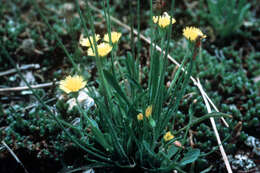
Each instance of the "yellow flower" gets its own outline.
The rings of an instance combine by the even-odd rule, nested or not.
[[[117,43],[119,40],[122,34],[118,32],[111,32],[111,39],[112,43]],[[105,34],[104,38],[104,42],[105,41],[109,43],[109,35],[107,34]]]
[[[157,24],[162,28],[164,28],[168,26],[169,24],[170,26],[170,21],[172,21],[172,24],[176,23],[176,20],[170,16],[169,16],[167,12],[164,12],[163,15],[159,16],[153,16],[153,22]]]
[[[103,57],[107,55],[112,49],[112,46],[107,43],[102,43],[98,45],[97,44],[97,48],[98,56]],[[94,56],[96,55],[92,49],[93,48],[89,48],[88,51],[87,50],[89,56]]]
[[[61,80],[60,83],[59,88],[68,94],[68,93],[72,92],[76,92],[85,87],[86,83],[84,80],[82,76],[79,76],[78,75],[71,77],[72,76],[68,76],[64,79],[66,80]]]
[[[166,142],[174,138],[174,136],[172,135],[170,131],[169,131],[164,135],[163,139],[164,137],[165,142]]]
[[[140,112],[137,116],[137,118],[139,121],[143,120],[143,114],[141,113]]]
[[[94,46],[94,43],[93,36],[90,36],[88,40],[88,38],[82,38],[84,37],[80,38],[80,45],[86,47],[90,47],[91,46],[90,41]],[[100,41],[100,35],[99,34],[95,34],[95,37],[96,43],[99,39]]]
[[[206,38],[206,34],[205,36],[200,29],[193,27],[185,27],[187,28],[183,29],[183,35],[188,39],[192,41],[195,41],[198,37],[202,38]]]
[[[151,105],[147,107],[145,111],[145,115],[148,119],[151,115],[152,113],[152,105]]]

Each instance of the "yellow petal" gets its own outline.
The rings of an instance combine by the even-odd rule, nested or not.
[[[119,40],[122,34],[118,32],[111,32],[111,39],[112,43],[117,43]],[[105,34],[104,39],[105,42],[109,42],[109,35],[107,34]]]
[[[171,22],[172,24],[176,23],[176,20],[170,16],[169,16],[167,12],[164,12],[163,15],[159,16],[153,16],[153,22],[157,24],[162,28],[163,28],[167,27]]]
[[[206,38],[206,35],[203,34],[201,30],[195,27],[187,27],[183,29],[183,35],[189,40],[194,41],[198,38]]]
[[[65,92],[68,93],[72,92],[76,92],[85,87],[86,83],[83,78],[84,77],[78,76],[77,75],[72,77],[71,76],[67,76],[65,79],[66,80],[61,80],[60,83],[59,88]]]

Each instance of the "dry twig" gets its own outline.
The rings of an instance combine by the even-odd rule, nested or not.
[[[2,143],[4,146],[10,153],[14,158],[23,168],[25,172],[25,173],[29,173],[23,164],[13,151],[3,140]]]
[[[17,64],[19,70],[20,70],[23,71],[21,70],[34,69],[39,69],[40,67],[40,65],[38,64],[26,64],[28,65],[23,65],[19,67]],[[2,72],[0,72],[0,76],[3,76],[12,74],[17,72],[15,68]]]
[[[21,87],[14,87],[4,88],[0,88],[0,92],[14,91],[18,91],[27,90],[30,88],[28,86],[25,86]],[[31,88],[36,89],[49,87],[54,86],[58,84],[58,82],[51,82],[47,83],[39,84],[35,85],[31,85]]]
[[[226,166],[226,168],[228,172],[228,173],[232,173],[232,170],[226,154],[220,138],[215,122],[214,118],[212,117],[210,117],[210,120],[216,137],[220,150],[222,156]],[[207,98],[206,99],[205,93],[202,88],[201,84],[198,78],[197,77],[198,82],[196,83],[199,85],[197,85],[200,91],[204,101],[207,108],[208,113],[211,113],[212,111]]]

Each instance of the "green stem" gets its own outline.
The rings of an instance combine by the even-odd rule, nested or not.
[[[110,15],[109,8],[110,10],[109,0],[106,0],[106,1],[107,6],[105,8],[105,2],[104,2],[105,0],[104,0],[102,4],[103,6],[104,15],[107,25],[108,30],[109,44],[112,45],[113,45],[111,35],[111,26]],[[112,73],[115,77],[116,76],[115,73],[114,61],[114,57],[116,49],[113,48],[111,54],[111,63]]]
[[[154,58],[157,58],[153,56],[155,55],[154,54],[156,46],[155,46],[154,42],[156,34],[156,29],[152,26],[153,22],[152,18],[153,16],[153,0],[150,0],[150,23],[152,30],[150,30],[154,33],[151,36],[150,53],[150,69],[149,74],[148,85],[149,91],[152,87],[152,83],[153,77],[152,73],[153,75],[154,70],[151,66],[154,62]],[[153,99],[152,93],[150,90],[149,93],[150,91],[149,96],[149,104],[151,103]]]
[[[198,118],[186,126],[180,129],[175,133],[173,134],[177,134],[184,130],[186,130],[186,129],[195,125],[209,118],[213,117],[218,118],[223,117],[227,118],[231,118],[232,117],[228,114],[226,114],[218,112],[212,112],[214,113],[207,114],[202,117]]]
[[[137,64],[139,64],[139,59],[141,47],[140,32],[140,0],[137,0],[137,32],[138,30],[137,38],[138,42],[137,40],[137,54],[136,58],[137,60]]]
[[[84,33],[84,37],[86,33],[88,39],[90,43],[90,47],[92,50],[96,50],[95,44],[96,46],[96,41],[91,42],[90,37],[88,30],[87,25],[81,10],[79,4],[78,0],[76,0],[76,7],[80,17],[80,19],[83,25]],[[95,37],[95,35],[92,36]],[[92,39],[95,40],[95,38]]]
[[[100,131],[92,121],[87,115],[86,113],[81,107],[78,102],[77,100],[77,107],[79,111],[83,116],[86,121],[87,119],[88,124],[91,126],[91,130],[92,129],[95,136],[95,138],[97,138],[99,143],[101,144],[99,145],[102,145],[106,151],[112,151],[113,149],[113,147],[108,144],[104,136],[101,131]],[[83,119],[82,120],[83,122]]]

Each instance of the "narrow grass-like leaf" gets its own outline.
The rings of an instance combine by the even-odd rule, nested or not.
[[[84,117],[90,125],[91,126],[91,130],[93,133],[95,137],[93,138],[96,140],[101,144],[99,145],[102,145],[106,151],[112,151],[113,149],[113,147],[109,145],[105,138],[103,134],[100,130],[96,122],[92,119],[87,116],[85,111],[79,106],[77,106],[78,110],[84,115]]]
[[[127,97],[123,90],[122,89],[119,85],[115,78],[111,75],[108,71],[104,70],[104,74],[106,79],[108,82],[116,91],[125,101],[127,104],[130,104],[130,102]]]
[[[218,118],[222,118],[220,117],[226,118],[230,118],[232,117],[228,114],[223,113],[219,112],[214,112],[207,114],[199,118],[197,118],[191,122],[191,124],[184,127],[178,130],[177,133],[178,133],[188,128],[198,124],[205,120],[211,118],[211,117]]]
[[[184,166],[195,161],[196,160],[197,160],[200,155],[200,150],[198,149],[191,149],[191,150],[186,153],[185,153],[183,158],[180,162],[180,165],[183,166]]]

